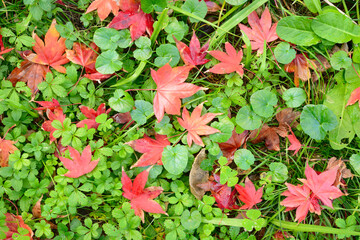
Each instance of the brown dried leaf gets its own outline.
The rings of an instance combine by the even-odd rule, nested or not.
[[[43,194],[33,207],[32,209],[32,213],[34,218],[40,218],[42,217],[41,212],[41,203],[43,196]]]
[[[343,160],[339,159],[337,159],[334,157],[333,157],[329,159],[328,164],[326,170],[330,170],[334,168],[338,168],[337,175],[335,180],[334,185],[338,187],[341,186],[345,188],[347,186],[343,178],[349,178],[354,176],[349,169],[347,169],[346,165]],[[345,192],[346,193],[347,193],[346,189]]]
[[[249,132],[247,130],[240,134],[237,134],[235,130],[235,128],[232,132],[232,135],[228,141],[224,143],[220,143],[218,144],[223,154],[223,156],[227,158],[228,160],[228,164],[229,164],[233,161],[235,152],[239,148],[246,142],[247,138]]]
[[[192,166],[189,177],[189,181],[191,193],[198,199],[201,200],[204,194],[205,194],[205,190],[199,187],[198,185],[201,184],[208,182],[209,176],[209,175],[208,171],[205,171],[200,168],[201,163],[206,157],[205,149],[203,148],[196,157],[192,165]]]
[[[282,137],[286,137],[288,132],[288,126],[290,126],[293,128],[295,128],[298,124],[297,120],[296,122],[295,120],[299,117],[301,113],[296,111],[292,111],[294,110],[290,108],[287,108],[283,110],[276,114],[276,118],[279,124],[279,126],[277,129],[277,133]]]
[[[280,142],[279,137],[277,133],[277,128],[271,127],[270,127],[266,124],[264,124],[262,128],[260,130],[258,129],[251,131],[249,138],[251,142],[251,143],[256,144],[260,142],[265,141],[265,145],[269,150],[280,151]]]

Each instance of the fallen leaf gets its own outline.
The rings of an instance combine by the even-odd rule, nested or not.
[[[112,11],[115,16],[117,15],[119,11],[119,7],[118,2],[120,1],[114,0],[96,0],[92,2],[85,13],[86,14],[91,12],[95,10],[97,10],[98,15],[101,21],[105,20]]]
[[[60,36],[55,27],[57,21],[54,19],[48,31],[45,36],[45,43],[33,32],[33,37],[35,40],[35,44],[33,47],[33,49],[36,54],[32,53],[27,56],[27,58],[29,61],[43,65],[47,65],[52,67],[56,70],[61,73],[66,73],[66,68],[61,65],[68,63],[70,61],[66,57],[65,51],[66,49],[65,43],[66,39],[61,37]]]
[[[226,74],[234,72],[237,72],[242,77],[244,73],[243,68],[243,64],[241,64],[241,59],[242,61],[243,53],[241,49],[238,53],[235,49],[229,42],[226,42],[225,45],[226,53],[223,52],[218,50],[210,51],[209,54],[220,61],[221,62],[217,64],[205,72],[209,72],[219,74]]]
[[[96,161],[91,161],[92,156],[90,144],[84,148],[84,149],[81,155],[78,151],[70,146],[68,146],[68,151],[69,149],[71,159],[66,158],[61,156],[59,157],[60,161],[64,164],[65,168],[69,170],[64,176],[71,178],[77,178],[81,176],[91,172],[97,165],[99,161],[99,159],[95,160]]]
[[[288,64],[285,65],[284,68],[285,71],[290,73],[294,72],[294,83],[296,87],[299,87],[299,78],[303,81],[307,81],[309,80],[311,76],[309,67],[315,68],[315,64],[313,65],[308,63],[308,59],[303,55],[305,54],[297,54],[294,60]]]
[[[39,64],[26,60],[25,60],[21,63],[20,68],[16,68],[12,71],[8,77],[8,80],[12,82],[14,86],[17,82],[21,81],[27,83],[27,85],[31,90],[34,93],[38,91],[38,87],[37,89],[38,84],[44,81],[47,73],[51,71],[45,66],[40,64]]]
[[[256,190],[254,185],[250,180],[247,176],[245,182],[245,187],[242,186],[238,184],[235,185],[235,188],[239,194],[238,196],[239,200],[246,204],[240,207],[240,209],[250,209],[258,203],[259,203],[263,200],[261,199],[263,192],[263,187],[262,187],[257,190]]]
[[[9,213],[6,213],[5,216],[6,217],[5,220],[6,227],[10,228],[9,229],[5,234],[6,236],[5,240],[10,240],[15,239],[12,237],[14,233],[19,234],[18,229],[19,227],[22,228],[26,229],[30,232],[23,236],[26,236],[30,238],[30,240],[34,239],[31,237],[34,235],[32,229],[26,224],[25,223],[21,216],[17,216],[13,214]]]
[[[133,183],[127,175],[123,168],[122,171],[122,175],[121,179],[123,194],[125,198],[130,200],[131,208],[135,210],[135,215],[139,216],[144,223],[144,211],[151,213],[161,213],[167,215],[167,214],[162,208],[159,203],[153,200],[155,198],[163,192],[163,188],[154,186],[146,188],[144,188],[148,179],[149,172],[151,168],[149,168],[137,175]]]
[[[245,130],[243,133],[239,134],[236,133],[235,128],[232,132],[232,135],[228,141],[224,143],[218,143],[219,146],[223,154],[223,156],[227,158],[229,163],[230,163],[233,161],[235,152],[239,148],[246,142],[249,132],[250,131]]]
[[[272,25],[271,15],[267,6],[262,14],[260,19],[255,11],[249,14],[248,18],[248,22],[251,27],[251,29],[242,24],[238,25],[241,30],[245,33],[250,40],[252,50],[257,50],[258,55],[262,54],[264,50],[264,42],[268,43],[276,40],[278,37],[276,33],[276,29],[277,23]]]
[[[11,128],[5,133],[3,138],[0,137],[0,167],[7,167],[8,165],[8,163],[9,155],[13,153],[17,150],[18,150],[14,145],[16,142],[9,140],[5,140],[5,138],[8,132]]]
[[[192,167],[190,171],[189,178],[190,191],[197,199],[201,200],[205,194],[205,190],[198,186],[200,184],[206,183],[209,179],[209,175],[208,171],[206,171],[200,168],[202,161],[207,158],[206,157],[205,149],[203,148],[198,154],[195,158],[194,163],[193,161]]]
[[[202,184],[198,184],[198,187],[202,188],[205,191],[211,191],[212,196],[214,197],[218,207],[223,210],[226,209],[232,210],[235,209],[239,209],[239,206],[236,205],[236,193],[237,193],[236,189],[232,190],[231,187],[227,186],[227,184],[222,185],[221,183],[220,185],[220,178],[219,174],[215,174],[212,176],[210,176],[208,182]]]
[[[266,124],[264,124],[262,128],[260,130],[258,129],[251,131],[251,132],[248,139],[249,139],[251,143],[256,144],[265,141],[265,146],[270,150],[276,151],[280,151],[280,140],[277,131],[276,127],[270,127]]]
[[[9,52],[15,48],[7,48],[7,50],[4,46],[2,38],[3,37],[0,33],[0,59],[5,59],[1,56],[4,54]]]
[[[295,221],[302,222],[306,217],[309,211],[312,213],[321,214],[321,208],[319,203],[319,199],[315,196],[307,186],[303,185],[303,186],[299,185],[295,186],[289,183],[285,183],[289,190],[284,191],[281,195],[286,197],[280,204],[288,208],[284,211],[290,211],[297,208]]]
[[[209,41],[204,45],[200,48],[200,43],[194,31],[190,42],[189,47],[184,43],[180,41],[179,41],[174,37],[175,42],[178,49],[180,53],[180,55],[185,64],[186,65],[194,67],[198,65],[202,65],[210,61],[209,59],[205,59],[206,54],[207,56],[207,51],[209,47]]]
[[[150,37],[153,31],[153,25],[154,21],[151,15],[143,12],[140,5],[140,0],[120,0],[120,7],[121,11],[116,15],[110,23],[109,26],[111,28],[117,29],[117,30],[129,28],[130,30],[132,40],[134,41],[147,32]]]
[[[56,109],[60,110],[62,109],[59,103],[56,99],[53,98],[52,101],[34,101],[37,103],[42,106],[34,109],[35,110],[39,111],[42,110],[47,110],[54,111]]]
[[[289,150],[293,150],[294,152],[293,156],[294,154],[295,156],[300,149],[301,149],[302,145],[298,139],[296,137],[291,128],[290,126],[289,129],[291,133],[290,135],[287,135],[287,137],[291,145],[286,149]]]
[[[333,185],[337,187],[339,187],[341,186],[345,188],[344,191],[346,194],[346,182],[342,179],[347,178],[351,178],[355,175],[352,174],[350,169],[347,169],[346,165],[344,161],[340,159],[335,159],[337,158],[333,157],[329,159],[326,170],[330,170],[334,168],[337,168],[337,171],[336,178]]]
[[[288,135],[288,131],[287,131],[289,126],[293,128],[297,127],[298,123],[298,122],[295,120],[299,118],[301,113],[297,111],[293,111],[293,109],[291,108],[286,108],[276,114],[276,118],[279,124],[279,125],[276,130],[278,134],[282,137],[286,137]]]
[[[278,230],[273,236],[274,240],[282,240],[291,239],[295,239],[295,237],[291,235],[291,234],[287,232],[282,230]]]
[[[32,213],[34,218],[40,218],[42,217],[41,212],[41,203],[43,196],[44,195],[42,195],[33,207],[32,209]]]
[[[348,101],[346,105],[346,107],[350,105],[352,105],[359,101],[359,108],[360,106],[360,87],[359,87],[354,90],[352,92]]]
[[[220,132],[219,130],[212,127],[205,125],[208,123],[214,118],[219,115],[223,114],[221,113],[207,113],[202,116],[201,115],[202,110],[203,106],[203,102],[195,108],[192,113],[191,116],[185,106],[184,109],[183,107],[182,118],[177,118],[178,121],[181,126],[186,129],[188,133],[187,138],[187,142],[190,148],[193,142],[201,146],[205,146],[201,139],[199,135],[209,135],[215,133]]]
[[[195,93],[200,90],[206,90],[206,88],[199,87],[193,84],[189,83],[184,83],[187,78],[191,67],[187,66],[182,66],[173,68],[167,63],[156,71],[151,68],[151,75],[157,86],[157,91],[154,100],[154,111],[155,115],[159,123],[163,117],[165,112],[172,115],[180,115],[181,101],[180,99],[192,96]]]
[[[130,122],[132,119],[130,112],[125,112],[127,113],[118,113],[113,116],[112,117],[114,121],[115,122],[120,124],[124,124]]]
[[[62,124],[66,117],[63,113],[63,110],[61,109],[56,109],[53,111],[49,111],[47,112],[47,116],[49,120],[44,121],[44,122],[42,125],[42,129],[46,131],[50,132],[50,143],[54,142],[56,139],[53,135],[54,131],[58,130],[52,126],[52,122],[55,120],[57,120],[61,122]]]
[[[156,164],[160,165],[164,165],[163,164],[161,160],[163,151],[165,147],[170,145],[170,143],[167,139],[167,135],[163,135],[155,134],[155,139],[151,138],[144,134],[144,138],[132,141],[125,143],[132,147],[135,151],[142,153],[144,153],[136,163],[131,166],[131,168],[136,167],[142,167]]]
[[[111,110],[111,108],[110,107],[107,111],[106,108],[105,103],[103,103],[98,107],[97,111],[96,111],[85,106],[81,106],[80,109],[80,110],[84,115],[88,119],[83,120],[76,124],[77,127],[82,128],[83,128],[86,124],[88,129],[92,128],[97,129],[100,124],[96,122],[96,117],[97,117],[102,114],[109,114]]]
[[[207,6],[208,10],[208,12],[216,12],[222,9],[221,8],[219,5],[212,1],[208,0],[204,0]],[[200,3],[201,0],[199,0]],[[225,12],[225,9],[224,10]]]

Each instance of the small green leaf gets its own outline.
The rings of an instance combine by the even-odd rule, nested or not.
[[[119,54],[112,50],[108,50],[108,51],[101,53],[96,60],[96,62],[95,66],[97,71],[103,74],[112,74],[118,71],[122,68],[122,63],[119,59]]]
[[[269,165],[270,170],[269,174],[270,173],[272,177],[272,181],[274,182],[281,183],[285,182],[288,177],[288,170],[286,166],[282,163],[276,162],[274,162]]]
[[[250,168],[250,166],[254,163],[255,159],[253,154],[249,150],[245,149],[240,149],[236,151],[234,155],[234,161],[238,167],[244,170],[246,170]]]
[[[354,169],[357,173],[358,174],[360,175],[360,154],[352,154],[352,156],[350,158],[350,164]]]
[[[251,220],[255,220],[259,218],[261,216],[261,212],[259,210],[253,209],[251,209],[246,212],[246,216],[250,218]]]
[[[155,62],[154,63],[157,67],[161,67],[168,63],[171,65],[169,66],[175,67],[178,63],[180,59],[180,55],[178,50],[174,45],[170,44],[161,44],[156,50],[156,54],[159,56],[155,58]]]
[[[135,43],[135,45],[139,48],[134,51],[134,57],[138,60],[142,60],[140,61],[146,60],[150,58],[152,54],[151,44],[151,40],[149,38],[142,36],[136,40]]]
[[[141,0],[141,9],[146,13],[150,13],[154,10],[158,11],[156,12],[161,12],[167,5],[167,1],[165,0]]]
[[[224,1],[228,3],[228,4],[236,6],[241,5],[247,2],[247,0],[226,0]]]
[[[181,224],[185,229],[189,230],[193,230],[199,227],[201,223],[202,218],[200,212],[197,210],[194,211],[190,214],[189,210],[185,210],[181,216]]]
[[[147,120],[147,117],[151,115],[153,112],[153,105],[150,103],[146,101],[141,100],[137,100],[136,99],[135,104],[136,109],[131,111],[131,116],[134,121],[141,125],[145,124]]]
[[[331,66],[336,70],[340,70],[342,68],[346,69],[351,66],[352,62],[351,58],[348,55],[345,51],[338,51],[333,54],[330,59]]]
[[[207,6],[204,0],[201,0],[199,3],[199,0],[186,0],[183,6],[181,7],[183,10],[193,14],[201,18],[203,18],[206,16],[207,12],[208,11]],[[198,22],[199,20],[191,18],[190,17],[190,22]]]
[[[290,108],[295,108],[300,106],[305,102],[306,98],[306,94],[304,90],[300,88],[290,88],[283,93],[282,97],[286,103],[286,105]]]
[[[236,123],[242,128],[246,130],[254,130],[260,127],[261,123],[261,117],[260,117],[255,113],[251,110],[250,106],[244,106],[246,107],[242,107],[238,112],[236,118]]]
[[[328,131],[335,129],[338,123],[336,116],[329,108],[323,105],[306,105],[303,109],[300,118],[300,123],[303,130],[307,134],[312,138],[316,140],[323,140],[325,137]]]
[[[296,56],[296,51],[292,48],[290,48],[290,44],[286,42],[280,42],[274,50],[274,54],[277,61],[283,64],[287,64],[291,62]]]
[[[165,28],[165,30],[168,34],[167,39],[170,43],[174,43],[175,41],[173,37],[174,36],[178,41],[182,40],[188,31],[189,29],[188,25],[181,21],[179,21],[175,18],[171,18],[170,22]]]
[[[130,94],[121,89],[117,89],[114,94],[114,96],[109,99],[109,104],[112,109],[118,112],[123,113],[128,112],[132,109],[134,105],[134,101]]]
[[[121,36],[120,32],[115,29],[111,28],[100,28],[96,30],[94,34],[94,42],[100,49],[105,50],[114,50],[118,47],[117,42],[120,38]]]
[[[271,117],[274,111],[273,107],[277,104],[277,99],[276,95],[268,90],[260,90],[254,93],[253,93],[251,97],[250,98],[250,102],[254,112],[260,116],[268,118],[269,117]]]
[[[163,152],[162,155],[162,161],[165,169],[170,173],[176,175],[183,173],[183,172],[187,165],[188,159],[188,151],[186,147],[181,145],[176,145],[175,147],[169,146],[165,147]]]

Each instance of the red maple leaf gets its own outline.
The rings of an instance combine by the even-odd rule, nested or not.
[[[42,129],[46,131],[50,132],[50,143],[54,142],[56,139],[53,135],[54,131],[58,130],[52,126],[52,122],[55,120],[57,120],[61,122],[62,124],[66,117],[63,113],[63,110],[61,109],[56,109],[53,111],[49,111],[47,112],[47,116],[49,120],[45,121],[42,125]]]
[[[16,142],[9,140],[5,140],[5,138],[7,134],[9,130],[15,126],[15,125],[13,126],[7,130],[7,132],[5,133],[3,138],[0,137],[0,167],[7,167],[8,165],[8,163],[9,155],[17,150],[18,150],[14,145]]]
[[[308,179],[298,179],[304,184],[303,186],[299,185],[295,186],[291,184],[287,183],[286,184],[289,189],[282,193],[282,195],[288,197],[282,201],[280,204],[287,207],[286,211],[292,210],[296,208],[296,220],[303,221],[307,215],[308,211],[313,212],[319,215],[321,214],[321,208],[319,202],[319,200],[325,205],[333,209],[332,200],[344,195],[334,184],[337,177],[338,166],[336,166],[319,174],[313,169],[307,165],[305,170],[305,174]]]
[[[68,146],[68,149],[70,153],[72,160],[64,157],[60,156],[60,160],[68,171],[64,176],[71,178],[77,178],[83,175],[91,172],[97,165],[99,161],[99,159],[95,160],[96,161],[91,161],[92,156],[90,144],[84,148],[84,149],[81,155],[78,151],[70,146]]]
[[[235,188],[239,194],[238,198],[241,201],[246,204],[242,206],[241,205],[240,209],[250,209],[258,203],[259,203],[263,200],[261,199],[263,192],[263,187],[262,187],[257,190],[256,190],[254,185],[247,176],[245,182],[245,187],[242,186],[237,184],[236,183]]]
[[[152,16],[143,12],[140,5],[140,0],[121,0],[120,3],[120,9],[123,10],[119,12],[110,23],[108,27],[119,30],[122,29],[130,28],[131,37],[134,42],[137,39],[145,33],[145,31],[151,36],[153,29],[153,24],[154,22]]]
[[[205,146],[201,139],[199,135],[209,135],[215,133],[220,132],[219,130],[212,127],[205,125],[208,123],[214,118],[218,115],[220,115],[223,113],[207,113],[202,116],[201,117],[201,112],[203,107],[203,103],[202,103],[195,108],[192,113],[191,117],[186,107],[183,108],[182,117],[177,119],[180,125],[188,131],[187,140],[188,145],[191,147],[193,141],[197,144],[201,146]]]
[[[212,196],[214,197],[218,207],[223,210],[226,209],[232,210],[235,209],[239,209],[239,206],[236,205],[236,189],[232,190],[232,188],[228,186],[226,185],[228,184],[220,184],[220,178],[219,174],[213,174],[215,175],[209,177],[209,181],[205,183],[196,185],[206,191],[211,191]]]
[[[66,50],[66,57],[72,62],[79,65],[83,66],[85,68],[86,74],[83,76],[92,80],[103,80],[108,78],[113,75],[111,74],[102,74],[97,71],[95,67],[96,60],[98,56],[98,53],[99,49],[95,43],[91,43],[89,47],[88,48],[85,44],[79,43],[74,43],[73,46],[73,50]]]
[[[121,182],[123,186],[122,188],[124,197],[130,200],[131,208],[135,210],[135,215],[139,216],[144,223],[144,211],[151,213],[158,213],[167,214],[162,208],[158,202],[152,200],[162,193],[163,188],[154,186],[146,188],[144,188],[146,184],[148,178],[149,172],[151,168],[146,169],[148,170],[143,171],[137,175],[133,183],[127,175],[123,168],[122,171],[122,175]]]
[[[286,149],[289,150],[293,150],[295,151],[293,155],[296,155],[299,150],[301,149],[302,145],[293,132],[290,126],[289,129],[291,133],[290,135],[287,135],[288,140],[289,140],[291,145]]]
[[[17,228],[23,228],[28,230],[29,231],[26,235],[22,235],[20,236],[24,236],[31,237],[28,239],[32,240],[33,239],[32,236],[34,235],[32,229],[26,224],[25,223],[21,216],[17,216],[13,214],[9,213],[6,213],[5,216],[6,217],[5,220],[6,228],[7,226],[9,230],[4,234],[6,235],[5,240],[10,240],[15,239],[15,235],[13,239],[13,234],[15,234],[20,235]]]
[[[1,56],[4,54],[8,52],[9,52],[15,48],[9,48],[5,49],[2,38],[3,37],[0,33],[0,59],[5,59]]]
[[[163,135],[155,134],[155,139],[151,138],[144,134],[144,138],[128,142],[126,144],[130,145],[135,151],[142,153],[144,153],[136,163],[131,166],[131,168],[136,167],[143,167],[156,164],[160,165],[164,165],[163,164],[161,160],[162,156],[162,153],[165,147],[170,145],[170,143],[167,139],[167,135]]]
[[[66,57],[65,52],[66,48],[65,43],[66,39],[61,37],[55,27],[57,21],[54,19],[49,29],[45,36],[45,43],[33,32],[33,37],[35,40],[35,44],[33,47],[33,49],[36,54],[33,53],[28,55],[27,58],[28,60],[38,64],[47,65],[52,67],[59,72],[66,73],[66,67],[60,66],[69,62],[69,61]]]
[[[277,23],[276,23],[271,26],[272,22],[270,12],[267,6],[262,14],[260,20],[255,10],[248,17],[248,22],[252,28],[249,28],[243,24],[239,24],[240,29],[247,35],[251,42],[251,46],[252,50],[258,50],[258,54],[262,54],[264,49],[264,42],[268,43],[276,40],[278,37],[276,33],[276,29]]]
[[[208,12],[216,12],[222,9],[221,8],[219,5],[212,1],[208,0],[204,0],[207,6],[208,10]],[[200,3],[201,0],[199,0]]]
[[[333,208],[331,199],[332,200],[340,197],[345,194],[343,194],[340,189],[333,185],[336,179],[337,175],[338,167],[332,168],[319,174],[316,173],[314,169],[313,169],[307,165],[305,170],[305,174],[308,179],[299,179],[305,186],[309,187],[316,197],[321,200],[323,204],[331,208]]]
[[[116,0],[96,0],[91,3],[86,12],[86,14],[93,11],[97,9],[97,12],[100,19],[102,21],[107,18],[111,11],[116,16],[119,11],[119,6]]]
[[[178,49],[180,53],[180,55],[185,64],[186,65],[194,67],[197,65],[202,65],[210,61],[209,59],[205,59],[206,54],[207,56],[207,51],[209,47],[209,41],[204,45],[200,48],[200,43],[194,31],[190,42],[189,47],[184,43],[180,41],[179,41],[174,37],[175,42]]]
[[[227,158],[230,164],[234,158],[234,155],[237,149],[240,148],[246,141],[249,133],[246,129],[243,133],[239,134],[236,133],[235,128],[232,132],[232,135],[228,141],[224,143],[218,143],[219,146],[223,154],[223,156]]]
[[[97,129],[100,124],[96,122],[96,117],[102,114],[110,114],[108,113],[112,110],[111,109],[110,107],[107,111],[106,108],[105,103],[103,103],[98,107],[97,111],[96,111],[85,106],[81,106],[80,109],[83,114],[88,118],[84,120],[83,120],[76,124],[76,126],[80,128],[85,127],[86,124],[89,130],[91,128]]]
[[[220,61],[221,62],[217,64],[210,69],[205,72],[210,72],[218,74],[226,74],[234,72],[236,72],[241,76],[243,76],[244,72],[243,71],[243,66],[241,63],[241,59],[242,61],[243,53],[241,49],[238,53],[235,49],[229,42],[226,42],[225,45],[226,53],[223,52],[218,50],[212,51],[209,52],[209,54]]]
[[[311,191],[307,186],[303,186],[299,185],[295,186],[289,183],[285,183],[288,189],[280,195],[287,197],[280,204],[286,207],[286,212],[291,210],[296,209],[296,217],[295,221],[302,222],[306,217],[309,211],[312,213],[321,214],[321,210],[318,199]]]
[[[360,87],[359,87],[354,90],[352,92],[348,101],[346,105],[346,107],[350,105],[352,105],[358,101],[359,101],[359,108],[360,106]]]
[[[59,103],[56,99],[53,98],[52,101],[34,101],[40,105],[42,106],[34,109],[35,110],[39,111],[42,110],[47,110],[54,111],[56,109],[62,109]]]
[[[169,114],[176,115],[180,115],[181,101],[180,99],[192,96],[195,93],[200,90],[206,90],[206,88],[199,87],[193,84],[188,83],[184,83],[188,76],[189,72],[192,67],[186,66],[182,66],[173,68],[167,63],[156,71],[151,68],[151,75],[157,86],[157,92],[154,99],[154,111],[155,115],[159,123],[163,117],[165,112]]]

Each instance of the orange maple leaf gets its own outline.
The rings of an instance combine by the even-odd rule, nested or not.
[[[15,126],[15,125],[13,126],[7,130],[7,132],[5,133],[3,138],[0,137],[0,166],[3,167],[7,167],[8,165],[9,154],[13,153],[18,149],[14,146],[15,142],[10,140],[5,140],[5,138],[7,134],[9,130]]]
[[[187,141],[188,145],[191,147],[193,141],[197,144],[201,146],[205,146],[201,139],[199,135],[209,135],[215,133],[220,132],[219,130],[212,127],[205,125],[208,123],[215,117],[222,114],[223,113],[208,113],[201,116],[201,112],[203,107],[203,103],[202,103],[195,108],[191,115],[191,117],[186,107],[183,108],[182,117],[177,119],[180,125],[185,128],[188,132]]]
[[[65,51],[66,49],[65,43],[66,39],[61,37],[55,27],[57,21],[54,19],[48,31],[45,36],[45,41],[43,41],[33,32],[33,37],[35,40],[35,45],[32,47],[36,54],[32,53],[27,56],[27,59],[35,63],[51,66],[52,67],[59,72],[66,73],[66,67],[60,66],[69,62],[69,61],[66,57]]]
[[[93,11],[97,9],[97,11],[98,15],[101,20],[102,21],[107,18],[111,11],[115,16],[118,14],[119,10],[119,6],[115,0],[95,0],[95,1],[91,3],[86,12],[86,14]]]

